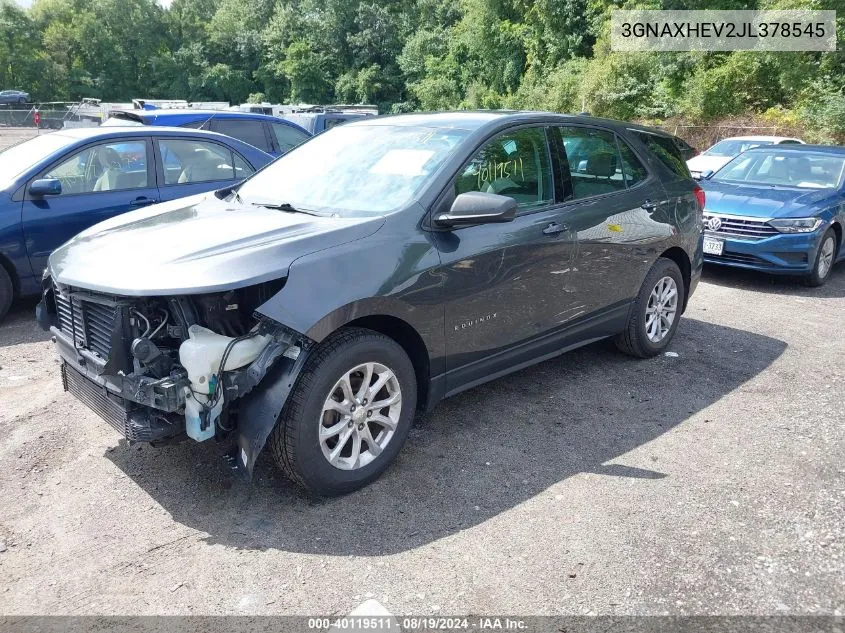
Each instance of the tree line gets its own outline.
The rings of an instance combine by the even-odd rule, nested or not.
[[[175,0],[165,9],[154,0],[35,0],[28,10],[9,0],[0,0],[0,89],[19,87],[40,101],[67,101],[90,97],[123,102],[136,97],[204,101],[308,103],[375,103],[385,112],[466,108],[524,108],[593,114],[625,119],[658,120],[675,117],[704,122],[727,116],[754,113],[775,121],[800,122],[816,140],[842,140],[845,135],[845,53],[613,53],[608,42],[611,8],[698,9],[839,8],[839,42],[845,35],[845,0],[704,0],[648,0],[633,2],[606,0]]]

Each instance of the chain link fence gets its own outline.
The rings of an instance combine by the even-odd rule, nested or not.
[[[83,106],[77,102],[49,102],[45,103],[14,105],[0,105],[0,127],[10,127],[23,128],[27,127],[45,129],[61,129],[65,127],[75,127],[96,126],[101,122],[81,110]]]

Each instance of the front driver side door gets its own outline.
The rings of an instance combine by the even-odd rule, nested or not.
[[[500,371],[505,371],[535,353],[524,343],[557,327],[565,318],[562,307],[568,302],[566,285],[571,254],[570,236],[562,219],[563,214],[555,190],[560,180],[554,176],[556,164],[549,151],[546,127],[539,126],[519,128],[501,133],[485,143],[459,173],[445,201],[447,208],[456,195],[470,191],[482,191],[512,197],[518,202],[517,217],[509,223],[476,225],[433,233],[441,258],[440,274],[445,305],[447,368],[446,392],[453,392]]]
[[[33,179],[54,178],[62,182],[62,194],[52,196],[34,197],[26,191],[22,206],[22,221],[25,243],[33,271],[37,274],[46,267],[49,255],[59,246],[88,227],[114,216],[158,202],[158,193],[152,168],[153,162],[149,139],[141,137],[123,139],[90,145],[58,160]]]

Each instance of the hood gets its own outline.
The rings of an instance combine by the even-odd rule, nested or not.
[[[113,218],[90,228],[63,245],[50,256],[49,265],[51,277],[62,284],[124,296],[151,296],[206,293],[242,287],[286,276],[291,263],[301,256],[363,238],[377,231],[385,220],[381,217],[359,218],[329,218],[281,211],[219,199],[212,193],[160,204]]]
[[[736,215],[766,219],[793,217],[806,217],[818,214],[835,201],[835,191],[830,189],[802,189],[790,187],[733,183],[709,180],[702,180],[701,185],[705,192],[705,212],[719,214]]]
[[[687,161],[688,169],[692,172],[697,172],[701,173],[708,170],[717,171],[734,157],[726,156],[710,156],[701,154]]]

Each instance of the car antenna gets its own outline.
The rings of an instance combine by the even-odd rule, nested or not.
[[[216,117],[216,112],[213,112],[201,125],[198,129],[202,130],[206,130],[207,128],[206,127],[214,117],[215,115]]]

